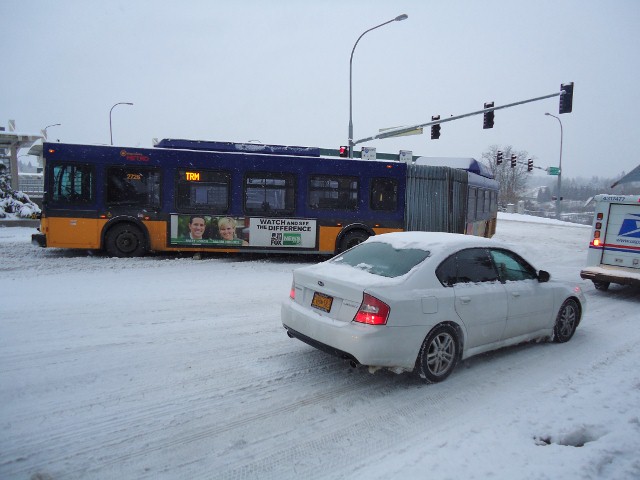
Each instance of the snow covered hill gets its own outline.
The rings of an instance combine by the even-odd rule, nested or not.
[[[292,269],[314,260],[305,258],[251,258],[244,256],[210,256],[202,260],[156,255],[139,259],[115,259],[83,252],[36,248],[29,243],[31,228],[0,228],[0,479],[101,479],[320,478],[379,479],[404,478],[632,479],[640,477],[640,298],[637,289],[615,286],[603,293],[579,278],[590,231],[588,227],[501,213],[496,237],[512,244],[537,266],[551,272],[552,277],[580,284],[588,297],[587,313],[569,344],[528,344],[473,358],[461,364],[446,382],[428,386],[409,374],[351,369],[347,363],[287,337],[280,323],[279,304],[288,297]]]

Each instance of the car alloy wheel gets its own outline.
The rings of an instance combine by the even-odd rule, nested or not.
[[[574,334],[578,325],[580,318],[580,309],[576,301],[572,299],[567,299],[562,305],[558,313],[554,330],[554,341],[558,343],[563,343],[569,341]]]
[[[458,360],[458,341],[454,329],[448,326],[443,325],[435,328],[429,335],[422,346],[419,359],[419,373],[422,378],[430,382],[438,382],[443,380],[448,377],[453,370]]]

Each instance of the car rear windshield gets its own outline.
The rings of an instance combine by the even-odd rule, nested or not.
[[[356,268],[378,275],[391,278],[401,276],[405,274],[429,256],[429,252],[424,250],[407,248],[403,249],[395,248],[390,244],[378,242],[371,242],[361,244],[356,247],[333,258],[331,262],[349,265]]]

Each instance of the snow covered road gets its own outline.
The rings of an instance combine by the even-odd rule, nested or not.
[[[570,343],[523,345],[467,360],[442,384],[426,385],[410,375],[350,368],[347,363],[287,337],[280,323],[279,304],[288,296],[292,269],[310,260],[218,256],[198,260],[166,256],[123,260],[77,252],[38,249],[29,244],[30,228],[0,228],[0,479],[27,479],[37,474],[54,479],[295,478],[506,478],[623,479],[640,477],[640,300],[637,289],[614,287],[601,293],[579,278],[590,230],[581,226],[516,221],[518,216],[502,217],[496,237],[517,245],[529,260],[558,278],[582,284],[588,298],[587,314]]]

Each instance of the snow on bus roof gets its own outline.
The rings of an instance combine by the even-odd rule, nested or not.
[[[437,166],[444,166],[453,168],[464,169],[484,177],[493,178],[493,175],[487,167],[473,158],[461,157],[421,157],[423,156],[417,158],[415,163],[418,165]]]
[[[315,147],[308,147],[247,143],[225,142],[202,140],[174,139],[167,138],[161,140],[155,144],[155,148],[162,148],[190,150],[218,151],[265,154],[320,157],[320,149]]]

